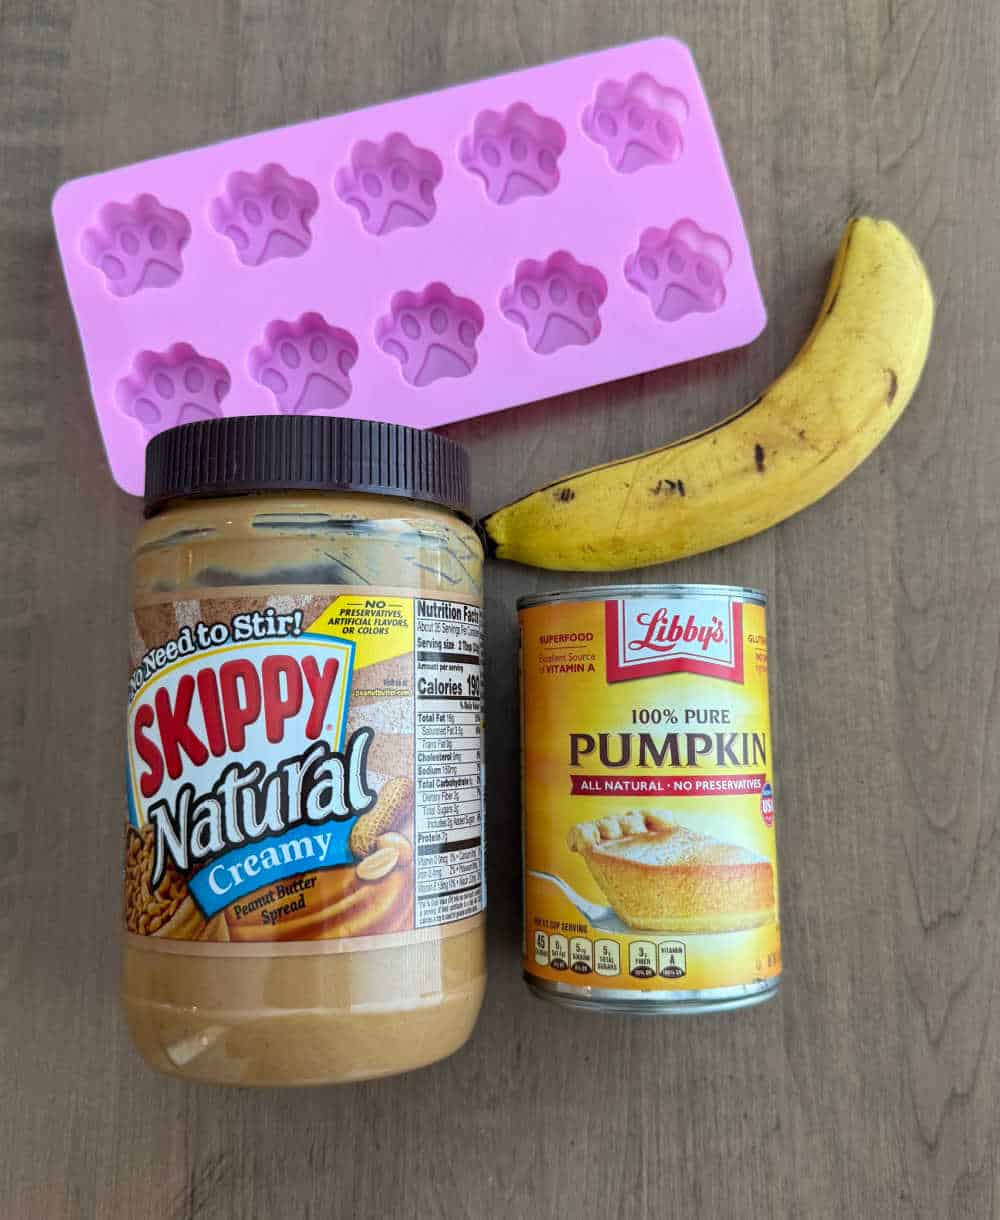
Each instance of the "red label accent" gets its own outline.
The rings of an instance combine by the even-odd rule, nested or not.
[[[571,796],[622,796],[631,797],[654,796],[736,796],[762,792],[766,777],[764,773],[722,773],[671,776],[634,774],[614,776],[606,774],[572,775]]]
[[[684,672],[743,683],[744,677],[742,602],[732,601],[727,623],[715,615],[702,623],[680,600],[675,607],[650,605],[652,599],[642,599],[639,611],[629,611],[630,602],[621,599],[605,601],[607,681],[618,682],[638,678]]]

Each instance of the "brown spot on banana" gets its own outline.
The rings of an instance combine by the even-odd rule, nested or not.
[[[575,499],[575,493],[571,487],[563,487],[554,493],[557,500],[564,503],[570,502]]]
[[[891,405],[895,398],[898,391],[898,378],[894,369],[890,368],[887,371],[889,379],[889,387],[887,393],[886,401],[887,405]]]
[[[679,479],[675,480],[665,478],[659,480],[651,489],[651,494],[655,496],[663,494],[669,495],[676,494],[683,497],[687,494],[683,480]]]
[[[754,447],[754,459],[756,468],[759,473],[764,473],[765,469],[765,451],[758,442]]]

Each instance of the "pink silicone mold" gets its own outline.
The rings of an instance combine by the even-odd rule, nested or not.
[[[570,345],[589,345],[601,332],[599,309],[607,297],[607,282],[599,270],[579,263],[568,252],[558,251],[542,262],[527,259],[517,266],[513,284],[504,289],[500,299],[501,310],[508,319],[523,328],[529,345],[536,353],[546,355]]]
[[[683,151],[681,128],[688,118],[688,104],[683,94],[673,88],[660,85],[650,74],[644,72],[633,76],[625,85],[613,80],[604,82],[598,87],[593,104],[583,112],[582,127],[592,140],[605,147],[610,165],[618,172],[631,173],[652,164],[668,164],[678,159]]]
[[[311,243],[310,220],[318,208],[319,200],[315,188],[306,180],[293,177],[279,164],[266,164],[258,173],[236,172],[229,176],[224,193],[213,201],[211,209],[212,223],[216,229],[230,239],[241,262],[255,267],[271,258],[296,257],[307,251]]]
[[[432,152],[415,146],[403,133],[393,133],[378,145],[364,139],[352,148],[350,166],[338,171],[335,180],[336,194],[345,202],[357,210],[366,231],[375,235],[387,234],[400,227],[425,225],[434,217],[436,210],[434,192],[443,175],[440,159]]]
[[[140,194],[131,204],[109,203],[100,210],[97,224],[84,232],[81,244],[84,257],[103,272],[107,289],[117,297],[128,297],[146,287],[168,287],[179,278],[183,270],[182,251],[191,234],[191,226],[183,213],[166,207],[152,194]]]
[[[144,351],[138,355],[132,373],[118,383],[116,394],[118,404],[124,413],[138,421],[150,436],[172,426],[222,416],[221,405],[230,388],[231,380],[226,368],[218,361],[201,355],[188,343],[177,343],[165,352]]]
[[[144,449],[150,433],[178,422],[214,415],[325,412],[431,427],[746,344],[764,327],[765,315],[742,220],[697,70],[686,46],[670,39],[653,39],[168,156],[66,183],[53,202],[56,233],[105,446],[114,476],[127,491],[142,492]]]
[[[671,323],[693,312],[713,312],[721,308],[726,299],[725,276],[733,260],[729,245],[718,235],[701,230],[693,220],[683,218],[668,231],[657,228],[646,229],[641,236],[638,248],[625,262],[625,275],[629,282],[649,298],[656,316]]]
[[[502,114],[486,109],[476,117],[472,136],[462,140],[458,156],[465,168],[482,179],[489,199],[496,203],[506,205],[528,195],[548,195],[559,183],[558,161],[566,146],[565,131],[556,120],[538,115],[527,103],[517,102]]]
[[[476,340],[484,325],[484,313],[474,301],[455,295],[444,283],[431,283],[420,294],[402,290],[393,297],[388,315],[380,319],[376,326],[376,338],[380,348],[399,362],[403,377],[413,387],[426,387],[441,378],[461,378],[472,372],[477,362]]]
[[[267,327],[264,343],[252,350],[249,360],[251,376],[271,392],[280,411],[284,413],[311,413],[337,410],[350,398],[352,387],[349,374],[358,357],[358,343],[348,332],[331,326],[318,313],[306,313],[296,322],[274,321]]]

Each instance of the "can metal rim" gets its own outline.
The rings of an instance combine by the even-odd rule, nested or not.
[[[761,590],[747,586],[687,583],[665,584],[629,584],[587,587],[521,596],[517,602],[517,609],[521,610],[540,605],[564,602],[579,602],[602,601],[609,598],[647,596],[662,596],[678,599],[706,596],[735,596],[746,602],[762,605],[767,605],[767,595]]]
[[[618,989],[606,990],[541,979],[524,970],[523,977],[529,989],[540,998],[553,1003],[599,1014],[623,1014],[633,1016],[677,1016],[730,1011],[758,1005],[775,997],[780,987],[781,975],[751,983],[711,989],[646,993]]]

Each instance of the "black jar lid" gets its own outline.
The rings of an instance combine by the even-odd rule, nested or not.
[[[269,415],[265,416],[231,416],[182,425],[157,434],[147,443],[145,473],[145,514],[151,517],[170,499],[215,497],[266,491],[327,490],[390,495],[434,503],[468,516],[470,501],[469,454],[461,445],[435,433],[390,423],[322,416]]]

